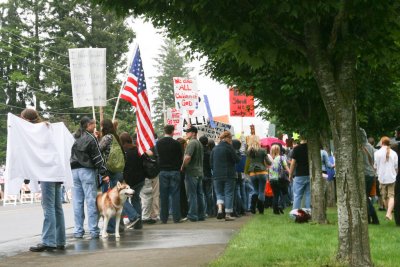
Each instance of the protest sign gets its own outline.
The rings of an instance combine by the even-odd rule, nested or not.
[[[93,106],[106,106],[106,48],[77,48],[75,49],[69,49],[69,56],[71,76],[71,80],[73,99],[73,104],[74,108]]]
[[[183,123],[182,125],[185,130],[188,126],[189,123],[192,126],[198,126],[207,125],[207,120],[205,116],[203,115],[204,116],[200,116],[185,118],[183,118]]]
[[[172,125],[174,125],[175,129],[173,134],[173,138],[183,137],[182,136],[182,122],[181,124],[182,119],[181,114],[179,110],[175,108],[168,108],[167,111],[167,124]]]
[[[183,111],[183,110],[187,111],[191,115],[199,107],[198,94],[197,84],[195,79],[192,79],[180,77],[173,77],[174,93],[176,108]]]
[[[198,128],[198,132],[197,136],[200,137],[204,135],[205,136],[210,139],[210,138],[217,142],[219,141],[219,135],[225,131],[230,131],[234,136],[234,127],[231,125],[220,122],[214,121],[215,125],[215,129],[214,127],[213,129],[209,123],[206,125],[196,127]]]
[[[229,94],[230,98],[230,116],[243,117],[254,117],[254,100],[253,96],[248,96],[244,94],[239,93],[237,89],[230,88]]]

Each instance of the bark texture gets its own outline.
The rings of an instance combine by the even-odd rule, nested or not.
[[[327,224],[326,207],[325,189],[326,181],[322,176],[322,172],[319,135],[315,132],[308,134],[308,151],[310,166],[310,174],[312,190],[311,198],[312,204],[312,220],[320,224]]]
[[[305,26],[305,44],[307,48],[307,57],[316,80],[329,117],[335,149],[338,220],[338,250],[337,259],[353,266],[372,266],[369,243],[365,188],[365,184],[362,166],[362,153],[358,133],[358,125],[356,115],[355,95],[356,91],[353,81],[355,66],[355,57],[348,53],[344,52],[340,59],[335,58],[329,54],[323,41],[321,29],[318,21],[310,21]]]

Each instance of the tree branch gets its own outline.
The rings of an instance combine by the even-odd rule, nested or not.
[[[274,22],[274,21],[267,17],[267,20],[275,33],[285,41],[291,45],[292,45],[300,52],[304,55],[306,55],[306,48],[300,36],[298,36],[294,33],[288,31],[281,26]]]
[[[341,27],[344,20],[346,16],[346,0],[342,0],[338,14],[335,16],[331,31],[329,42],[327,47],[327,51],[330,55],[331,54],[336,45],[337,40],[338,36],[338,32]]]

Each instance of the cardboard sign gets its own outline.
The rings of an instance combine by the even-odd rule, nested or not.
[[[167,111],[167,124],[176,126],[173,134],[173,138],[177,138],[182,137],[182,120],[180,111],[175,108],[168,108]]]
[[[215,121],[214,120],[215,126],[215,128],[212,128],[210,124],[205,125],[197,127],[198,128],[198,132],[197,136],[200,137],[204,135],[208,138],[210,139],[210,138],[217,142],[219,141],[219,136],[225,131],[230,131],[234,136],[234,127],[231,125]]]
[[[106,48],[78,48],[76,49],[69,49],[69,56],[71,76],[71,80],[73,99],[73,104],[74,108],[94,106],[106,106]]]
[[[229,92],[230,100],[230,116],[241,117],[254,117],[254,97],[239,93],[238,91],[232,88],[231,87]]]
[[[191,115],[199,106],[198,98],[199,98],[196,80],[187,78],[179,77],[173,77],[174,93],[176,108],[180,110],[190,111],[189,114]]]

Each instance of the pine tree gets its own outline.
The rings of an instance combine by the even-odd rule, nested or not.
[[[189,62],[185,58],[183,49],[180,48],[175,41],[167,39],[161,48],[160,53],[156,59],[157,64],[155,66],[160,74],[155,77],[155,86],[154,86],[156,97],[153,101],[152,110],[155,115],[153,117],[155,131],[159,133],[163,132],[164,121],[163,114],[163,101],[165,101],[166,108],[171,108],[175,107],[174,90],[172,77],[187,77],[191,69],[187,66]]]
[[[22,20],[19,13],[20,1],[16,0],[11,0],[0,4],[0,73],[1,77],[0,82],[0,145],[0,163],[5,163],[7,130],[6,123],[7,118],[6,115],[9,112],[19,114],[26,104],[32,101],[32,97],[29,93],[28,83],[32,74],[29,70],[30,61],[32,62],[31,51],[27,43],[19,39],[19,36],[26,31],[26,26]]]
[[[92,116],[92,108],[73,109],[73,103],[68,53],[69,48],[99,47],[107,49],[107,85],[108,99],[115,98],[118,94],[120,83],[117,79],[117,75],[122,72],[122,68],[127,65],[124,55],[128,52],[128,46],[135,34],[126,24],[122,18],[118,18],[115,13],[105,11],[98,6],[90,3],[79,3],[75,1],[43,0],[10,0],[0,4],[0,68],[2,79],[0,79],[0,135],[0,163],[4,162],[6,149],[6,112],[18,114],[27,106],[34,106],[48,121],[63,121],[70,130],[75,130],[81,116],[85,115]],[[129,103],[121,103],[117,119],[121,121],[119,130],[129,130],[133,133],[133,126],[134,116]],[[105,109],[105,118],[111,118],[115,103],[114,99]],[[123,121],[129,121],[126,125]]]

